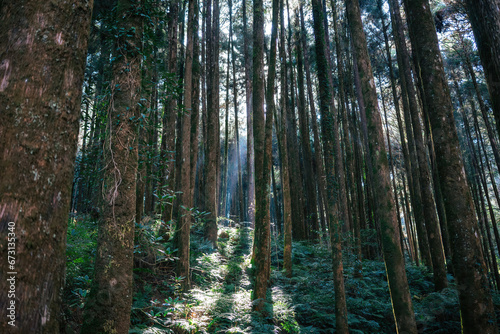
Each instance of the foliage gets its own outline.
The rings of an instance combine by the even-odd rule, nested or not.
[[[90,289],[96,245],[97,235],[97,223],[88,216],[71,217],[69,221],[67,236],[67,243],[66,254],[67,258],[66,269],[66,280],[63,295],[63,308],[68,326],[74,327],[82,321],[82,316],[85,299]]]

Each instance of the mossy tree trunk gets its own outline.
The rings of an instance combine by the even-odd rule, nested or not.
[[[91,13],[93,1],[50,2],[40,1],[15,1],[5,0],[0,7],[0,104],[2,109],[0,117],[0,235],[2,242],[0,248],[1,259],[0,264],[2,298],[0,302],[0,333],[59,333],[61,296],[59,292],[63,289],[66,258],[66,237],[75,157],[80,117],[80,108]],[[15,328],[7,323],[13,319],[7,317],[11,301],[15,301]],[[15,276],[15,299],[8,299],[11,275]],[[16,259],[14,264],[8,262],[10,255]]]
[[[253,31],[253,77],[252,81],[253,89],[252,103],[253,113],[254,146],[255,154],[255,191],[256,197],[255,220],[255,234],[252,258],[255,274],[254,289],[252,295],[252,309],[260,312],[264,310],[269,277],[270,243],[270,195],[269,191],[272,163],[272,128],[274,104],[274,82],[276,67],[276,42],[277,28],[278,0],[273,0],[273,20],[267,93],[265,95],[264,70],[264,12],[262,0],[254,0],[253,15],[254,20]],[[267,94],[267,114],[264,113],[264,101]]]
[[[417,333],[416,325],[402,251],[400,244],[400,236],[398,223],[395,210],[394,197],[391,188],[387,155],[384,144],[381,117],[379,110],[373,75],[360,13],[358,0],[346,1],[347,13],[360,79],[360,87],[362,92],[367,121],[369,148],[368,156],[372,163],[373,188],[377,203],[377,216],[380,228],[382,246],[395,318],[398,332]]]
[[[91,289],[85,308],[84,323],[81,333],[128,333],[132,301],[133,257],[136,192],[136,178],[138,163],[137,133],[141,77],[141,37],[142,22],[141,1],[119,0],[117,4],[117,38],[115,42],[115,59],[113,63],[113,77],[111,85],[111,108],[108,115],[104,152],[105,162],[103,189],[104,198],[99,225],[97,252]]]
[[[335,289],[335,300],[336,330],[340,333],[348,333],[347,312],[344,284],[340,224],[336,211],[336,185],[339,181],[334,174],[334,169],[335,141],[333,127],[334,110],[332,110],[331,82],[329,76],[329,67],[324,26],[324,21],[321,3],[319,0],[313,0],[312,4],[314,23],[315,42],[317,63],[321,118],[321,126],[327,186],[328,216],[332,246],[334,283]]]
[[[439,291],[447,287],[448,283],[446,273],[444,250],[442,245],[440,225],[438,219],[431,182],[431,171],[428,162],[419,112],[416,92],[411,74],[411,70],[409,57],[404,37],[402,22],[399,9],[399,4],[394,4],[394,0],[390,3],[394,8],[391,12],[393,16],[393,22],[395,23],[394,32],[399,65],[401,82],[405,112],[406,122],[412,125],[414,139],[416,151],[418,168],[418,177],[420,186],[425,225],[432,263],[434,278],[435,290]],[[379,2],[380,11],[382,11],[382,3]]]
[[[479,232],[472,198],[465,174],[453,113],[453,107],[443,65],[433,19],[428,0],[405,0],[406,10],[409,21],[410,37],[415,50],[417,70],[420,75],[424,94],[423,98],[427,108],[431,126],[432,136],[436,153],[436,160],[444,201],[452,251],[452,262],[458,285],[462,324],[463,333],[497,333],[497,328],[494,309],[488,287],[488,281],[486,275],[486,268],[478,236]]]

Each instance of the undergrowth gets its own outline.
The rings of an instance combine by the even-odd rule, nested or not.
[[[191,238],[191,275],[192,289],[187,293],[181,293],[180,287],[182,279],[175,276],[175,251],[170,240],[167,242],[157,235],[162,221],[153,219],[147,219],[136,227],[136,244],[134,258],[134,295],[130,333],[335,333],[334,294],[331,253],[326,245],[303,242],[293,242],[293,277],[288,279],[283,272],[283,241],[281,237],[273,238],[271,260],[272,272],[266,310],[260,315],[251,312],[251,265],[252,229],[220,227],[217,250],[203,239],[201,227],[194,225]],[[383,260],[363,261],[362,278],[354,278],[354,258],[348,249],[344,254],[344,274],[350,333],[396,333],[394,320]],[[84,301],[89,289],[96,244],[96,224],[88,219],[72,219],[68,232],[68,258],[66,287],[64,291],[64,307],[67,325],[74,332],[78,332]],[[457,294],[453,277],[449,275],[450,287],[440,292],[433,292],[432,274],[425,268],[407,264],[407,274],[419,333],[460,333],[460,317]],[[495,309],[500,309],[500,294],[494,294]]]

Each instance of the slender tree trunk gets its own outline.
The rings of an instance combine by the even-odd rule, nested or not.
[[[299,116],[300,136],[302,148],[304,165],[304,172],[306,196],[304,198],[307,204],[307,210],[308,216],[306,220],[306,225],[311,230],[310,237],[313,240],[319,240],[319,230],[317,210],[317,199],[315,182],[311,181],[314,179],[313,164],[313,160],[310,141],[309,127],[309,123],[306,111],[306,103],[304,77],[303,51],[301,43],[300,30],[296,28],[297,34],[295,43],[295,47],[297,55],[297,60],[299,100],[298,105]],[[298,16],[296,19],[295,26],[298,27]]]
[[[317,63],[320,99],[321,121],[321,126],[327,185],[328,209],[333,258],[333,268],[335,292],[336,331],[340,333],[348,333],[347,313],[343,273],[342,250],[341,246],[340,225],[337,214],[334,213],[335,207],[335,183],[340,182],[333,174],[334,169],[335,141],[339,139],[334,137],[333,127],[334,125],[334,110],[330,109],[332,105],[331,86],[329,75],[328,50],[327,52],[322,7],[319,0],[312,0],[314,24],[315,40]]]
[[[280,113],[281,127],[276,121],[276,127],[279,132],[278,142],[280,147],[281,169],[281,179],[283,194],[284,228],[284,267],[287,277],[292,277],[292,204],[290,182],[290,175],[288,161],[288,155],[286,125],[286,112],[289,103],[287,87],[287,73],[285,63],[286,63],[285,42],[284,11],[283,4],[283,0],[280,3],[280,59],[282,60],[280,68],[281,90],[281,107]]]
[[[189,0],[188,25],[184,80],[184,108],[179,113],[178,119],[180,123],[177,148],[176,167],[176,200],[174,204],[174,218],[177,224],[174,236],[174,240],[177,250],[177,255],[179,259],[177,262],[177,277],[183,277],[182,286],[183,290],[187,290],[190,285],[190,267],[189,263],[190,245],[190,236],[191,218],[190,211],[192,204],[191,163],[190,158],[191,152],[191,126],[193,91],[193,82],[192,78],[193,70],[193,64],[195,25],[194,18],[195,4],[196,0]]]
[[[319,135],[316,110],[314,102],[315,100],[313,92],[308,53],[307,51],[306,34],[302,1],[300,7],[301,33],[301,38],[302,48],[304,51],[304,68],[306,76],[306,81],[311,117],[311,125],[313,133],[314,145],[314,162],[313,167],[315,167],[315,174],[317,175],[318,201],[320,205],[321,220],[323,232],[326,233],[326,227],[327,223],[325,220],[325,211],[327,211],[326,204],[326,197],[325,174],[323,162],[321,155],[322,150]]]
[[[247,15],[246,0],[242,0],[243,20],[244,55],[245,69],[246,108],[247,114],[247,193],[247,207],[246,220],[250,222],[253,227],[255,220],[255,196],[254,163],[254,151],[253,126],[252,101],[251,61],[252,59],[249,53],[249,49],[250,43],[247,30],[248,24]]]
[[[237,187],[238,191],[238,198],[239,220],[241,222],[245,220],[244,204],[242,174],[242,169],[240,147],[239,126],[238,107],[237,91],[238,92],[237,86],[236,75],[236,58],[234,48],[234,44],[235,43],[231,42],[232,73],[233,89],[233,103],[234,107],[235,127],[236,150],[237,160],[238,183]],[[229,34],[231,41],[233,37],[233,27],[232,4],[232,0],[229,0],[229,7],[230,23]]]
[[[384,144],[382,126],[372,71],[367,48],[366,39],[363,29],[358,1],[354,0],[347,3],[347,14],[353,40],[354,49],[360,76],[366,115],[368,123],[369,145],[369,157],[372,161],[374,176],[374,190],[377,200],[377,216],[381,231],[382,245],[396,323],[398,332],[417,333],[415,320],[405,268],[403,255],[399,240],[400,236],[398,223],[396,217],[394,199],[390,185],[389,168]]]
[[[207,10],[209,14],[211,10],[213,15],[207,15],[207,35],[209,39],[207,42],[207,60],[208,64],[207,79],[207,132],[204,175],[205,179],[204,184],[204,198],[205,210],[210,213],[206,216],[205,231],[205,238],[211,242],[214,247],[216,247],[217,237],[218,197],[219,155],[220,157],[219,149],[220,147],[219,136],[219,66],[218,62],[219,56],[219,0],[214,0],[212,9],[208,5]]]
[[[401,78],[403,95],[403,99],[407,99],[407,106],[408,112],[404,114],[411,117],[406,122],[411,123],[414,137],[418,168],[418,177],[420,186],[423,211],[427,236],[428,239],[434,277],[435,290],[439,291],[447,287],[448,283],[447,280],[444,253],[441,238],[440,228],[436,210],[434,203],[431,180],[431,173],[427,159],[421,124],[419,115],[418,104],[416,98],[416,93],[411,75],[411,70],[409,58],[404,40],[399,8],[399,4],[395,4],[392,12],[395,25],[394,33],[396,41],[396,48],[399,54],[398,61],[402,73]],[[380,10],[382,10],[382,3],[379,1]]]
[[[160,178],[158,188],[158,197],[162,199],[161,202],[162,210],[161,214],[163,222],[169,222],[172,218],[172,202],[169,197],[174,186],[174,169],[175,135],[177,110],[177,101],[174,96],[173,92],[167,92],[167,97],[165,103],[162,124],[163,122],[160,156]],[[170,3],[169,20],[167,33],[168,37],[168,50],[166,62],[167,64],[167,71],[175,77],[177,64],[177,44],[178,0],[174,0]],[[167,231],[162,229],[161,234]]]
[[[194,16],[192,24],[192,28],[194,33],[193,40],[193,52],[192,75],[192,94],[193,98],[191,116],[191,136],[190,140],[191,150],[190,160],[191,176],[190,182],[191,192],[190,198],[192,202],[192,206],[195,206],[195,190],[198,158],[199,154],[199,133],[200,125],[199,127],[200,113],[200,86],[201,72],[202,70],[200,62],[200,51],[198,30],[199,26],[199,0],[194,2]],[[190,23],[188,23],[188,29],[190,29]]]
[[[253,111],[254,142],[255,156],[259,158],[255,159],[255,185],[256,199],[255,222],[255,234],[252,258],[255,269],[255,281],[252,299],[252,309],[261,313],[264,309],[269,278],[270,248],[270,195],[269,191],[272,163],[272,134],[274,102],[274,82],[276,70],[276,47],[278,12],[278,0],[273,0],[273,18],[267,92],[265,95],[265,86],[263,74],[264,70],[264,13],[262,0],[255,0],[253,8],[254,23],[253,28],[253,40],[254,44],[253,57],[253,99],[252,103]],[[264,101],[267,94],[267,116],[264,113]]]
[[[428,0],[406,0],[405,5],[409,20],[410,37],[415,50],[416,62],[421,77],[424,95],[424,103],[431,112],[428,113],[431,125],[432,135],[436,152],[436,159],[443,194],[450,237],[453,253],[453,265],[458,285],[462,322],[463,333],[497,333],[497,328],[492,301],[488,287],[485,264],[478,235],[478,228],[471,195],[464,172],[464,167],[459,147],[457,132],[454,124],[453,109],[448,86],[445,75],[433,19]]]
[[[26,1],[22,3],[7,0],[2,2],[0,14],[0,76],[2,80],[0,84],[0,173],[0,236],[2,241],[0,266],[2,298],[0,302],[0,333],[59,333],[61,296],[60,292],[64,284],[66,236],[79,123],[82,89],[92,6],[92,1],[60,2],[57,7],[46,1]],[[15,299],[7,296],[13,285],[15,286]]]

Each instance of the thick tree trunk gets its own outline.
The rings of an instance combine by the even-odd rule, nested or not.
[[[63,287],[66,258],[66,235],[80,114],[81,92],[83,80],[92,5],[92,1],[61,2],[56,6],[46,1],[6,1],[0,7],[0,76],[2,80],[0,84],[0,161],[0,235],[2,242],[0,249],[1,258],[0,265],[2,298],[0,302],[0,333],[59,333],[61,296],[60,292]],[[15,297],[8,296],[15,286]]]
[[[378,108],[378,104],[372,70],[368,53],[365,35],[363,29],[358,0],[347,1],[347,14],[351,32],[357,64],[361,81],[361,86],[368,125],[369,153],[369,158],[372,162],[373,173],[374,191],[377,201],[377,216],[381,231],[382,245],[396,323],[398,332],[417,333],[416,325],[402,251],[399,240],[400,236],[398,223],[396,217],[394,199],[390,184],[389,168],[384,143],[381,118]]]
[[[112,107],[109,113],[104,151],[105,163],[103,186],[104,198],[99,228],[96,259],[91,290],[85,307],[83,333],[127,333],[130,323],[130,313],[132,304],[133,258],[136,193],[136,175],[138,166],[137,129],[138,104],[140,96],[141,70],[140,72],[141,54],[142,17],[139,10],[140,2],[133,2],[126,0],[119,0],[117,4],[117,14],[119,31],[115,46],[117,51],[113,65],[113,76],[111,96]]]
[[[424,102],[430,111],[429,116],[436,155],[437,164],[444,200],[448,225],[453,254],[453,265],[458,285],[462,322],[463,333],[497,333],[496,319],[486,277],[486,268],[479,240],[477,236],[479,233],[471,195],[464,172],[464,167],[460,151],[457,133],[454,122],[452,103],[445,75],[433,19],[428,0],[406,0],[405,5],[409,20],[410,37],[415,49],[416,61],[422,82],[424,95]]]

